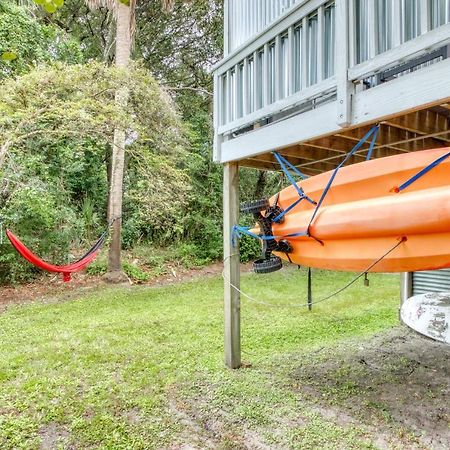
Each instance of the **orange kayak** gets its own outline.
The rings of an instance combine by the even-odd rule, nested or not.
[[[402,238],[408,238],[370,270],[374,272],[399,272],[429,270],[450,267],[450,157],[442,162],[401,192],[396,192],[396,188],[440,157],[449,152],[450,148],[437,149],[403,154],[346,166],[340,169],[310,228],[310,233],[315,239],[306,236],[286,237],[292,247],[290,255],[274,252],[279,256],[294,263],[310,267],[344,271],[363,271],[390,249]],[[283,223],[273,223],[273,236],[286,236],[306,230],[316,206],[304,200],[287,213]],[[311,199],[318,201],[332,175],[330,171],[297,183]],[[286,209],[300,197],[293,185],[279,192],[278,205]],[[276,200],[273,196],[271,204]]]

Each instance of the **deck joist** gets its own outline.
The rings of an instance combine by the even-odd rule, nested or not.
[[[380,122],[380,128],[373,154],[373,158],[379,158],[409,152],[442,147],[450,147],[450,103],[445,103],[438,106],[422,110]],[[305,142],[278,150],[280,154],[305,173],[311,175],[333,169],[342,161],[342,157],[366,134],[371,126],[363,126],[316,139],[312,139]],[[265,170],[279,171],[280,167],[272,153],[271,152],[244,159],[238,163],[242,166]],[[363,148],[348,160],[347,164],[357,163],[365,160],[370,141]]]

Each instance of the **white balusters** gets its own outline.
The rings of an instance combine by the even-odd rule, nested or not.
[[[317,82],[323,81],[324,71],[324,29],[325,25],[324,10],[324,6],[320,6],[318,10],[317,19],[317,71],[316,69],[317,77]]]
[[[220,116],[219,121],[221,126],[236,122],[241,123],[243,118],[265,109],[333,76],[335,71],[335,9],[334,0],[320,4],[315,11],[309,12],[258,48],[254,47],[251,53],[240,60],[236,59],[219,78],[218,87],[221,98]],[[229,45],[237,45],[239,35],[236,31],[245,26],[250,30],[255,31],[267,21],[274,19],[300,0],[229,0],[228,9],[232,19],[229,24],[230,29],[235,31]],[[252,10],[255,14],[251,19],[247,18]]]
[[[228,37],[229,47],[228,51],[231,52],[264,29],[295,4],[301,0],[226,0],[226,5],[228,13]]]

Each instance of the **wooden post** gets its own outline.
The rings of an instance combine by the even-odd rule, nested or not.
[[[337,94],[337,124],[342,127],[348,127],[351,123],[351,117],[352,95],[354,88],[351,80],[348,79],[349,55],[350,41],[355,38],[349,34],[352,28],[349,23],[349,0],[336,0],[336,53],[337,57],[336,64]]]
[[[239,215],[239,167],[237,163],[226,163],[224,167],[223,190],[223,212],[224,234],[224,286],[225,342],[225,364],[230,368],[234,369],[241,367],[240,324],[240,295],[236,288],[240,289],[240,263],[238,242],[233,242],[232,235],[232,227],[238,223]]]

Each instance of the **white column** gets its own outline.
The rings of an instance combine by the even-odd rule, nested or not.
[[[336,67],[337,89],[337,124],[343,128],[351,124],[351,108],[352,94],[354,90],[353,83],[348,78],[349,54],[349,0],[336,0]]]
[[[405,272],[400,274],[400,308],[406,300],[412,296],[412,278],[413,274],[410,272]],[[400,319],[401,321],[401,316]]]

